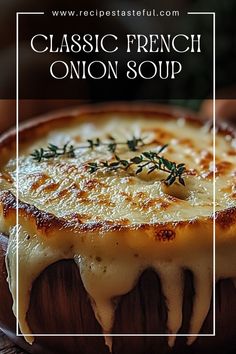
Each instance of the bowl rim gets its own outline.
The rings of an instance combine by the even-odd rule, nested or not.
[[[209,131],[212,127],[212,122],[202,119],[196,114],[188,110],[175,106],[161,105],[157,103],[141,102],[118,102],[107,103],[95,103],[66,108],[50,112],[31,119],[19,125],[19,132],[21,135],[22,142],[29,142],[55,126],[62,122],[62,126],[69,120],[77,119],[81,116],[115,113],[119,113],[136,115],[138,113],[147,115],[151,118],[155,118],[157,114],[170,119],[182,118],[194,125],[201,126],[208,125]],[[92,224],[86,223],[79,226],[65,220],[47,212],[41,211],[33,205],[19,201],[19,214],[25,217],[33,218],[38,228],[45,231],[46,226],[49,221],[53,229],[69,228],[73,229],[76,225],[77,230],[81,233],[95,231],[121,231],[129,229],[130,231],[155,229],[157,231],[163,226],[176,229],[177,228],[196,227],[200,222],[208,224],[213,222],[215,218],[216,226],[225,231],[236,225],[236,206],[231,207],[216,212],[215,215],[183,221],[162,222],[150,224],[151,223],[143,223],[131,225],[117,224],[112,224],[108,222],[97,222]],[[16,209],[16,198],[10,191],[6,191],[0,194],[0,205],[2,204],[5,215],[12,214]],[[12,128],[0,136],[0,150],[5,147],[8,151],[16,144],[16,129]],[[216,124],[216,134],[225,135],[229,135],[232,139],[236,138],[236,132],[229,124]],[[32,128],[36,134],[32,135]]]

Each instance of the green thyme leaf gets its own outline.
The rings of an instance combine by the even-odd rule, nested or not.
[[[133,162],[134,164],[138,164],[142,162],[142,157],[141,156],[137,156],[133,158],[132,157],[131,162]]]

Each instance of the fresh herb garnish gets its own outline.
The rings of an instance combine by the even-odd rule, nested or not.
[[[115,153],[118,146],[122,145],[127,146],[130,151],[137,151],[139,146],[143,146],[144,142],[142,138],[138,138],[133,135],[133,138],[124,142],[118,142],[111,136],[109,136],[109,142],[103,142],[98,138],[93,140],[89,139],[87,141],[87,145],[79,146],[76,147],[68,143],[63,146],[64,147],[59,147],[53,144],[49,144],[46,149],[42,148],[38,149],[35,149],[31,155],[35,161],[40,162],[45,159],[49,159],[58,157],[63,156],[71,158],[76,157],[76,150],[80,150],[87,149],[93,150],[97,147],[101,146],[105,146],[109,152]]]
[[[121,169],[126,170],[135,164],[137,167],[135,173],[138,174],[142,172],[145,167],[148,169],[148,174],[152,173],[153,171],[158,170],[168,173],[168,177],[164,180],[165,184],[169,186],[173,184],[177,179],[179,183],[185,186],[183,175],[186,169],[184,163],[177,164],[174,162],[170,161],[162,156],[160,156],[160,153],[163,152],[168,145],[166,144],[161,147],[158,152],[148,151],[150,152],[143,152],[139,155],[132,158],[128,160],[122,159],[119,156],[115,155],[115,161],[109,162],[108,161],[92,162],[87,164],[88,169],[90,173],[93,173],[104,168],[111,171],[115,171]]]
[[[47,148],[47,149],[42,148],[38,149],[35,149],[33,153],[31,155],[35,161],[40,162],[44,159],[49,159],[61,156],[71,157],[71,158],[75,157],[75,149],[73,145],[69,145],[68,143],[63,146],[64,147],[59,147],[53,144],[49,144]]]
[[[127,160],[120,158],[116,153],[117,146],[124,145],[131,151],[137,151],[139,147],[145,145],[143,139],[134,137],[131,139],[124,142],[118,142],[111,136],[109,136],[109,142],[103,142],[98,138],[93,140],[89,139],[87,141],[87,145],[79,146],[76,147],[68,143],[61,147],[51,144],[48,145],[47,149],[42,148],[33,150],[35,151],[31,155],[35,161],[40,162],[45,159],[50,159],[62,156],[70,158],[76,158],[76,150],[88,149],[93,150],[100,146],[105,146],[107,150],[114,154],[114,160],[110,162],[108,161],[90,162],[86,164],[89,172],[92,173],[102,169],[106,169],[110,171],[114,171],[122,169],[127,171],[131,166],[136,165],[136,169],[135,173],[138,174],[142,172],[146,167],[148,175],[154,171],[159,170],[168,173],[168,177],[164,180],[165,184],[169,186],[173,184],[177,179],[181,185],[185,185],[183,175],[186,169],[184,163],[177,164],[160,155],[163,151],[167,148],[168,144],[163,145],[158,152],[150,151],[143,152],[139,155]]]

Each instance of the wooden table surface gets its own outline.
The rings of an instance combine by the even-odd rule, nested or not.
[[[3,354],[27,354],[27,353],[23,351],[18,347],[13,344],[0,330],[0,353]]]

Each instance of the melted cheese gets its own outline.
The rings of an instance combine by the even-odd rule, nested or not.
[[[20,146],[19,173],[19,198],[21,202],[29,204],[62,220],[65,226],[55,227],[49,223],[44,227],[38,226],[36,216],[30,212],[19,210],[19,230],[18,239],[19,296],[18,321],[23,334],[32,334],[26,319],[32,284],[39,274],[49,265],[60,259],[74,259],[80,270],[81,278],[88,293],[97,319],[101,325],[105,335],[111,333],[117,299],[131,290],[144,270],[151,267],[159,274],[168,309],[167,329],[170,334],[169,345],[174,346],[175,336],[182,325],[183,269],[190,269],[194,276],[195,293],[194,304],[189,333],[197,335],[209,310],[212,293],[212,272],[213,228],[212,224],[213,202],[213,166],[212,135],[206,126],[197,126],[182,119],[168,120],[157,117],[149,119],[143,115],[136,115],[135,119],[128,115],[118,113],[93,117],[80,117],[76,123],[52,130],[42,137]],[[93,150],[85,149],[74,158],[57,158],[39,163],[32,160],[30,154],[35,148],[46,147],[49,142],[61,146],[69,141],[75,145],[84,145],[87,139],[99,138],[106,141],[111,133],[119,142],[135,136],[144,136],[146,145],[142,147],[136,152],[130,152],[124,147],[118,147],[117,154],[122,158],[128,159],[144,151],[158,151],[161,145],[168,143],[168,147],[163,154],[170,160],[180,163],[185,162],[187,167],[186,188],[176,183],[168,188],[162,183],[165,173],[155,172],[148,175],[145,170],[141,175],[135,175],[134,170],[113,172],[101,171],[91,174],[85,169],[85,164],[92,161],[113,160],[112,154],[102,147]],[[221,211],[236,206],[235,187],[236,166],[234,140],[230,136],[218,135],[216,142],[216,210]],[[236,247],[235,226],[224,231],[216,226],[216,240],[217,278],[227,277],[236,278]],[[9,243],[7,255],[8,280],[13,299],[13,310],[16,315],[16,234],[15,219],[5,216],[3,207],[0,211],[0,231],[9,234]],[[10,156],[1,167],[0,184],[3,196],[7,190],[16,195],[16,163],[14,157]],[[34,335],[25,337],[31,344]],[[190,336],[188,341],[190,345],[195,338]],[[94,227],[100,222],[104,227]]]
[[[146,121],[137,117],[135,121],[123,116],[123,121],[118,117],[111,120],[106,119],[78,125],[74,128],[52,131],[45,137],[23,149],[19,161],[19,196],[20,200],[34,205],[38,208],[62,218],[71,221],[85,222],[125,220],[130,223],[150,223],[170,221],[188,220],[193,218],[198,206],[198,216],[208,216],[212,214],[213,189],[212,184],[212,135],[207,132],[205,126],[196,129],[180,120],[176,124],[173,120],[169,122],[159,119],[158,123],[154,120]],[[144,151],[157,151],[164,144],[168,142],[169,146],[164,153],[165,157],[172,161],[179,163],[185,162],[190,174],[186,178],[186,188],[177,187],[181,193],[181,189],[189,192],[187,198],[175,198],[178,192],[172,193],[171,188],[167,191],[161,182],[167,175],[163,172],[154,172],[148,175],[146,170],[137,176],[134,170],[114,172],[101,171],[91,175],[84,167],[85,163],[96,160],[111,160],[114,156],[103,147],[93,150],[87,149],[79,151],[75,159],[59,158],[39,163],[33,161],[30,155],[35,148],[46,147],[49,142],[62,147],[68,141],[75,145],[86,145],[86,139],[99,138],[106,142],[107,136],[112,133],[118,141],[124,141],[134,135],[144,137],[147,144],[135,152],[127,151],[126,147],[118,148],[117,153],[121,158],[128,159]],[[236,204],[236,199],[231,197],[233,193],[226,193],[224,189],[228,187],[228,180],[234,171],[235,156],[230,155],[231,148],[224,139],[218,139],[217,144],[217,169],[219,177],[217,181],[216,209],[221,210]],[[4,170],[14,179],[9,185],[9,190],[15,193],[15,160],[10,159]]]

